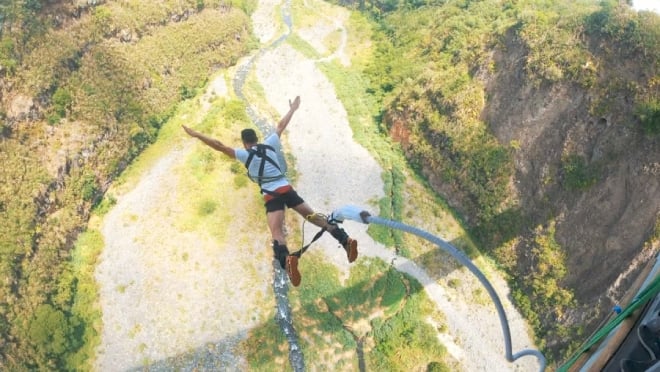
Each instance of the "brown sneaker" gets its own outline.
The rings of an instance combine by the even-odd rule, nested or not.
[[[293,255],[289,255],[286,259],[286,271],[288,275],[293,286],[296,287],[300,285],[301,280],[301,276],[298,270],[298,257]]]
[[[351,263],[355,261],[358,255],[357,247],[358,245],[358,241],[349,237],[344,245],[344,249],[346,250],[347,256],[349,263]]]

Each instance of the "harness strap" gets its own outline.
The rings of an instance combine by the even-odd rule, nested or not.
[[[265,181],[272,181],[280,179],[284,177],[284,175],[278,163],[266,154],[266,149],[276,153],[275,149],[269,145],[263,144],[257,144],[256,149],[248,149],[249,155],[246,161],[245,166],[248,171],[248,177],[257,182],[260,187]],[[258,175],[255,177],[249,174],[249,167],[255,155],[262,159],[259,167]],[[266,177],[265,178],[263,174],[266,162],[270,162],[280,173],[280,174],[276,176]],[[262,192],[271,193],[267,190],[262,189]]]
[[[276,151],[272,146],[265,144],[260,143],[255,146],[257,148],[256,150],[251,148],[247,150],[249,153],[248,159],[246,161],[246,167],[249,165],[255,154],[262,158],[264,158],[271,162],[279,170],[281,169],[271,158],[266,155],[265,150],[270,150],[276,153]]]
[[[308,244],[304,246],[299,250],[290,254],[295,256],[299,258],[307,251],[312,244],[320,238],[327,229],[326,227],[322,227],[320,231],[316,233],[316,234]],[[336,220],[332,216],[328,217],[324,215],[319,213],[314,213],[316,214],[311,214],[305,217],[305,221],[303,221],[302,234],[302,240],[304,243],[304,225],[306,221],[311,221],[312,218],[318,215],[326,219],[329,224],[333,225],[337,225],[340,221]]]
[[[302,254],[306,252],[312,244],[313,243],[320,238],[325,231],[327,231],[326,228],[322,228],[313,238],[310,242],[299,250],[290,254],[290,255],[295,256],[299,258],[303,255]]]

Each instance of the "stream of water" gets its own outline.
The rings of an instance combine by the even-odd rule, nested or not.
[[[274,259],[273,262],[274,272],[273,287],[276,303],[276,311],[275,318],[287,340],[289,345],[289,360],[294,371],[305,371],[304,356],[298,342],[298,337],[295,329],[293,326],[293,319],[288,297],[288,278],[285,272],[280,266],[278,261]],[[256,59],[260,57],[265,50],[276,47],[288,37],[292,28],[292,22],[290,14],[290,0],[286,0],[282,10],[282,17],[283,21],[287,27],[287,32],[281,36],[269,45],[261,49],[238,69],[233,79],[233,84],[235,95],[245,102],[247,109],[247,114],[264,136],[272,132],[273,127],[268,120],[261,116],[256,108],[252,106],[243,93],[243,88],[246,79],[253,66]]]

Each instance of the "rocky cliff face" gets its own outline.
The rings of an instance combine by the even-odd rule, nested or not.
[[[462,71],[457,52],[446,56],[456,62],[437,73],[431,61],[426,75],[401,88],[387,104],[383,117],[390,136],[400,143],[412,165],[422,173],[437,192],[465,218],[484,249],[512,273],[512,283],[521,307],[547,348],[560,353],[568,349],[564,343],[584,337],[578,327],[589,333],[622,298],[643,267],[657,251],[660,210],[660,137],[658,133],[658,100],[660,89],[657,66],[657,20],[651,15],[636,14],[623,6],[603,8],[575,20],[581,26],[556,32],[562,26],[530,22],[524,19],[498,36],[493,48],[466,62],[470,75],[458,83],[451,78]]]
[[[653,231],[660,208],[660,142],[658,136],[646,135],[633,115],[635,93],[624,90],[605,92],[609,105],[598,115],[594,114],[597,99],[592,91],[579,86],[565,83],[534,85],[526,77],[524,65],[526,50],[512,35],[494,56],[498,71],[487,82],[489,102],[482,116],[501,143],[517,142],[518,148],[514,155],[515,175],[512,191],[517,197],[526,216],[531,216],[536,224],[543,224],[551,215],[556,217],[556,239],[567,253],[568,273],[565,284],[574,290],[579,301],[588,304],[596,304],[607,294],[615,302],[627,288],[626,279],[616,288],[611,287],[622,274],[627,280],[635,279],[637,260],[651,254],[643,245]],[[648,79],[634,63],[617,63],[635,56],[619,56],[614,60],[594,47],[593,54],[599,57],[599,87],[610,86],[608,82],[623,79],[646,86]],[[575,190],[567,189],[561,161],[570,155],[578,156],[586,160],[585,166],[594,170],[593,184],[583,189]],[[524,241],[518,247],[519,257],[524,257],[525,246]]]
[[[484,85],[486,102],[480,116],[501,146],[510,149],[514,169],[507,191],[511,214],[522,218],[504,223],[519,236],[487,236],[494,245],[505,243],[511,251],[503,264],[513,271],[517,282],[541,278],[534,273],[539,269],[538,237],[549,236],[559,245],[562,257],[549,265],[564,261],[567,270],[557,285],[572,291],[577,306],[570,305],[550,314],[539,314],[542,323],[552,322],[566,326],[586,326],[587,331],[598,323],[624,295],[657,248],[647,244],[655,230],[660,213],[660,139],[658,135],[645,132],[635,111],[642,95],[658,96],[656,64],[646,64],[643,55],[595,38],[587,40],[591,65],[582,67],[595,75],[589,83],[560,80],[556,82],[542,81],[529,74],[526,64],[529,50],[512,29],[492,54],[491,67],[482,69],[476,75]],[[432,186],[473,226],[480,222],[469,190],[454,179],[448,177],[438,156],[452,158],[451,140],[426,129],[413,108],[407,111],[390,110],[385,117],[392,137],[401,143],[408,156],[417,164]],[[550,348],[563,349],[561,331],[542,336]],[[533,301],[554,302],[551,293],[539,293]],[[416,151],[422,141],[434,150]],[[506,210],[494,218],[504,220],[510,216]],[[531,282],[518,288],[532,288]]]

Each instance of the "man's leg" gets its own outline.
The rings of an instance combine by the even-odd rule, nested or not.
[[[328,225],[326,220],[322,215],[316,214],[310,206],[305,202],[303,202],[293,207],[294,210],[306,219],[316,225],[323,228],[323,227],[328,228]]]
[[[285,214],[283,209],[279,210],[267,211],[267,222],[273,241],[273,248],[275,257],[279,262],[283,270],[286,268],[286,258],[289,254],[283,229],[284,218]]]
[[[272,239],[278,241],[279,244],[286,246],[286,240],[284,235],[283,226],[285,214],[283,209],[279,210],[271,211],[267,212],[267,220],[268,226],[272,236]]]
[[[357,241],[349,237],[345,231],[334,223],[329,223],[325,217],[319,214],[316,214],[313,210],[307,203],[304,202],[292,208],[309,221],[314,224],[325,229],[343,246],[346,251],[348,260],[352,263],[356,259],[358,254],[357,249]]]
[[[273,247],[276,259],[278,260],[282,268],[286,270],[291,282],[294,286],[298,286],[301,280],[301,276],[297,267],[297,257],[289,255],[283,228],[284,218],[285,216],[284,209],[267,212],[267,220],[273,241]]]

